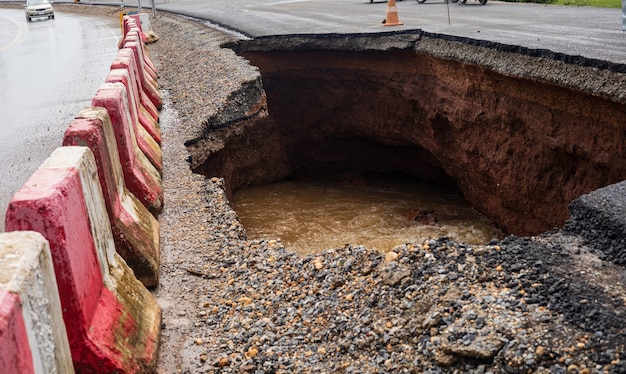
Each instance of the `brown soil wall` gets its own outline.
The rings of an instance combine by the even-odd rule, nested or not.
[[[245,121],[220,129],[207,130],[204,138],[220,139],[221,146],[210,155],[198,147],[200,140],[190,143],[191,156],[204,159],[193,166],[207,176],[222,175],[232,191],[246,185],[271,182],[304,170],[320,171],[401,172],[432,182],[459,188],[469,203],[488,216],[504,230],[517,235],[534,235],[562,225],[568,217],[568,203],[577,197],[600,187],[626,179],[626,106],[622,100],[528,74],[509,75],[492,67],[414,50],[342,50],[281,49],[268,51],[247,50],[240,53],[260,69],[264,93]]]

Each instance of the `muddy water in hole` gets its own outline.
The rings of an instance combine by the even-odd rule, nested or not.
[[[346,183],[324,180],[310,181],[282,181],[267,185],[249,188],[235,192],[231,204],[244,226],[249,239],[280,239],[287,248],[302,254],[318,253],[326,249],[342,247],[346,244],[359,245],[386,252],[396,246],[409,242],[422,242],[427,239],[445,236],[457,241],[473,244],[487,243],[493,238],[503,238],[503,233],[493,226],[487,218],[476,211],[458,193],[425,184],[390,180],[368,181],[364,183]],[[433,223],[432,213],[426,214],[429,218],[421,223],[411,219],[417,213],[413,210],[433,211],[437,221]]]

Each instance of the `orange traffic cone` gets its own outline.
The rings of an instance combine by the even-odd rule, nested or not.
[[[390,26],[403,25],[403,23],[399,21],[396,4],[395,0],[388,0],[387,13],[386,18],[383,22],[385,27],[386,26]]]

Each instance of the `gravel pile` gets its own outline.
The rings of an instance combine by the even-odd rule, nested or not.
[[[470,246],[443,238],[402,245],[387,254],[352,245],[305,257],[285,249],[279,239],[247,240],[245,232],[228,203],[221,178],[204,179],[189,172],[185,142],[202,131],[200,124],[224,110],[242,83],[258,80],[258,71],[229,50],[220,49],[219,45],[235,37],[191,21],[162,14],[152,19],[152,27],[161,39],[148,47],[158,69],[166,103],[160,118],[163,132],[165,209],[160,219],[162,234],[161,283],[155,294],[164,312],[159,368],[159,373],[290,373],[294,372],[347,373],[626,373],[625,350],[626,274],[623,268],[604,261],[586,248],[579,237],[556,231],[534,238],[510,238],[480,246]]]
[[[574,280],[550,274],[550,267],[563,267],[564,250],[550,249],[529,241],[512,238],[500,244],[474,248],[443,239],[401,246],[386,254],[351,246],[303,257],[286,250],[276,240],[243,242],[239,248],[221,251],[215,258],[207,258],[208,267],[199,276],[220,279],[227,287],[209,296],[195,316],[197,360],[189,366],[190,372],[345,372],[350,373],[395,372],[511,372],[623,372],[626,368],[619,359],[624,347],[624,321],[616,312],[624,312],[624,306],[615,305],[598,290],[584,288]]]

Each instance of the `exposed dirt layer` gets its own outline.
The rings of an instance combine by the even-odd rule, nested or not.
[[[507,232],[519,235],[533,235],[563,225],[568,216],[567,206],[571,200],[594,189],[626,179],[625,143],[626,102],[608,92],[590,92],[570,85],[598,71],[601,77],[607,71],[576,65],[563,70],[561,61],[552,61],[555,66],[543,66],[544,78],[512,75],[484,66],[434,55],[415,47],[434,40],[419,35],[395,33],[387,36],[353,36],[355,42],[343,35],[316,37],[280,37],[241,42],[231,46],[260,69],[266,96],[253,110],[269,109],[269,117],[241,127],[239,135],[225,137],[227,144],[221,152],[205,151],[203,139],[190,143],[193,167],[209,176],[218,175],[226,179],[228,188],[237,189],[244,185],[274,181],[307,170],[327,171],[402,172],[426,181],[458,187],[470,204],[489,217]],[[212,118],[206,123],[212,128],[231,125]],[[511,54],[502,52],[499,62],[507,65]],[[560,83],[555,75],[576,75]],[[389,50],[375,51],[376,43]],[[451,50],[459,43],[448,42]],[[622,73],[611,73],[622,80]],[[608,80],[604,80],[604,87],[611,87]]]

